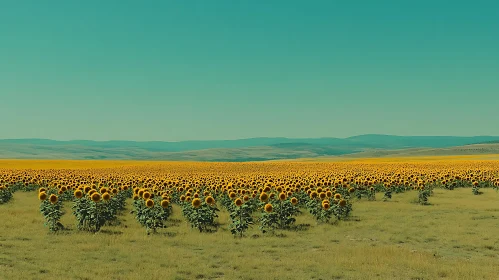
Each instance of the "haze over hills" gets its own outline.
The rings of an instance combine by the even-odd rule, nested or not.
[[[42,139],[12,139],[0,140],[0,158],[31,159],[119,159],[142,160],[181,160],[204,161],[257,161],[283,159],[311,158],[329,156],[382,156],[401,152],[406,149],[416,149],[429,151],[439,149],[448,149],[447,152],[456,150],[448,150],[452,147],[475,144],[499,142],[499,136],[482,136],[466,137],[444,136],[401,136],[368,134],[344,138],[255,138],[235,140],[219,140],[168,142],[154,141],[146,142],[124,141],[97,141],[83,140],[61,141]]]

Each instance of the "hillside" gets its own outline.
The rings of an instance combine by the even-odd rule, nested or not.
[[[0,140],[0,158],[27,159],[112,159],[121,160],[125,159],[142,160],[183,160],[206,161],[254,161],[324,157],[336,156],[361,157],[378,157],[394,155],[438,154],[461,153],[483,153],[495,151],[494,144],[481,144],[475,149],[466,145],[499,141],[499,137],[489,136],[465,137],[439,136],[402,136],[380,135],[363,135],[346,138],[305,138],[301,139],[283,138],[257,138],[234,140],[197,141],[168,142],[98,141],[77,140],[71,141],[59,141],[43,139],[20,139]]]

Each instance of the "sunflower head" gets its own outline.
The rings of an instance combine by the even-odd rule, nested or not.
[[[267,202],[269,198],[268,194],[266,192],[262,192],[259,197],[260,201],[265,202]]]
[[[341,207],[345,207],[347,205],[347,201],[344,199],[339,200],[339,203],[338,203]]]
[[[91,200],[94,202],[99,202],[101,199],[101,195],[97,192],[93,192],[91,195]]]
[[[241,206],[243,204],[243,200],[240,198],[236,198],[234,202],[236,206]]]
[[[215,204],[215,200],[212,196],[208,195],[209,196],[206,196],[205,200],[206,204],[210,205],[214,205]]]
[[[38,196],[39,200],[43,201],[47,199],[47,195],[46,192],[40,192]]]
[[[167,208],[169,205],[169,201],[167,200],[162,200],[161,203],[161,205],[163,208]]]
[[[282,200],[286,200],[287,196],[286,197],[286,193],[282,192],[279,194],[279,200],[284,201]]]
[[[194,198],[192,201],[192,205],[194,208],[198,208],[200,207],[202,203],[201,199],[197,198]]]
[[[154,206],[154,201],[151,199],[147,199],[145,203],[146,207],[151,208]]]
[[[58,198],[55,194],[51,194],[53,195],[50,195],[49,200],[52,204],[56,204],[58,200]]]
[[[328,210],[330,207],[329,201],[328,203],[322,203],[322,207],[326,210]]]
[[[340,193],[336,193],[334,196],[335,199],[341,199],[341,194]]]
[[[355,188],[351,187],[352,188],[349,188],[348,192],[351,193],[355,192]]]
[[[264,206],[264,208],[265,212],[270,213],[273,211],[273,207],[272,204],[268,203]]]
[[[110,196],[109,192],[105,192],[107,193],[102,194],[102,199],[105,201],[109,201],[111,198],[111,194]]]
[[[318,194],[316,191],[311,191],[310,196],[311,199],[313,199],[317,198]]]
[[[290,200],[291,204],[293,205],[297,205],[298,203],[298,199],[296,197],[292,197]]]
[[[83,193],[82,190],[78,189],[74,191],[74,196],[78,199],[82,198],[83,197]]]
[[[250,200],[250,197],[248,195],[244,195],[243,199],[245,203],[246,202]]]

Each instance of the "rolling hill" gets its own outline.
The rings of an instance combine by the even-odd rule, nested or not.
[[[412,154],[432,152],[436,153],[440,149],[446,153],[457,150],[452,147],[483,143],[499,142],[499,137],[491,136],[462,137],[444,136],[407,136],[375,135],[371,134],[344,138],[304,138],[300,139],[284,138],[256,138],[233,140],[163,142],[157,141],[145,142],[123,141],[91,141],[87,140],[59,141],[44,139],[12,139],[0,140],[0,158],[29,159],[119,159],[142,160],[182,160],[205,161],[254,161],[341,156],[357,157],[366,156],[382,156],[392,154]],[[462,148],[469,152],[473,151],[466,148]]]

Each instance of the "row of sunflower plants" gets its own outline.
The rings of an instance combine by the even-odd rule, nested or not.
[[[308,201],[306,205],[310,213],[316,218],[317,222],[327,223],[331,220],[333,216],[338,220],[343,220],[347,219],[350,215],[352,211],[352,205],[346,198],[342,198],[341,194],[337,193],[332,197],[325,196],[320,194],[318,195],[311,194]]]
[[[140,191],[133,196],[134,200],[133,204],[134,206],[135,217],[140,224],[146,228],[147,234],[156,233],[158,229],[162,228],[166,228],[166,222],[172,213],[172,207],[170,202],[168,196],[164,195],[155,195],[147,191]]]
[[[215,219],[218,218],[218,213],[220,211],[216,205],[215,199],[208,192],[206,196],[197,194],[195,196],[191,201],[190,197],[182,202],[181,201],[182,212],[183,216],[187,219],[190,224],[192,228],[196,228],[201,232],[210,232],[215,231],[218,225]]]
[[[96,189],[88,187],[84,187],[75,190],[73,194],[73,214],[77,221],[77,228],[82,231],[97,232],[106,224],[110,225],[117,222],[117,216],[120,211],[124,210],[125,206],[125,200],[130,196],[128,191],[118,191],[116,188],[108,189],[104,187],[97,191]]]
[[[38,197],[41,202],[40,207],[40,212],[44,217],[45,221],[44,225],[48,227],[51,232],[56,232],[64,229],[64,226],[59,222],[64,213],[63,206],[62,202],[57,195],[57,190],[51,189],[40,188],[39,190]]]
[[[296,221],[296,217],[300,212],[298,205],[298,200],[295,196],[291,197],[286,194],[287,193],[282,192],[278,195],[278,199],[269,202],[269,196],[266,192],[262,192],[259,197],[260,201],[264,203],[262,216],[259,220],[261,224],[259,228],[264,234],[268,232],[275,233],[275,229],[289,229]]]

